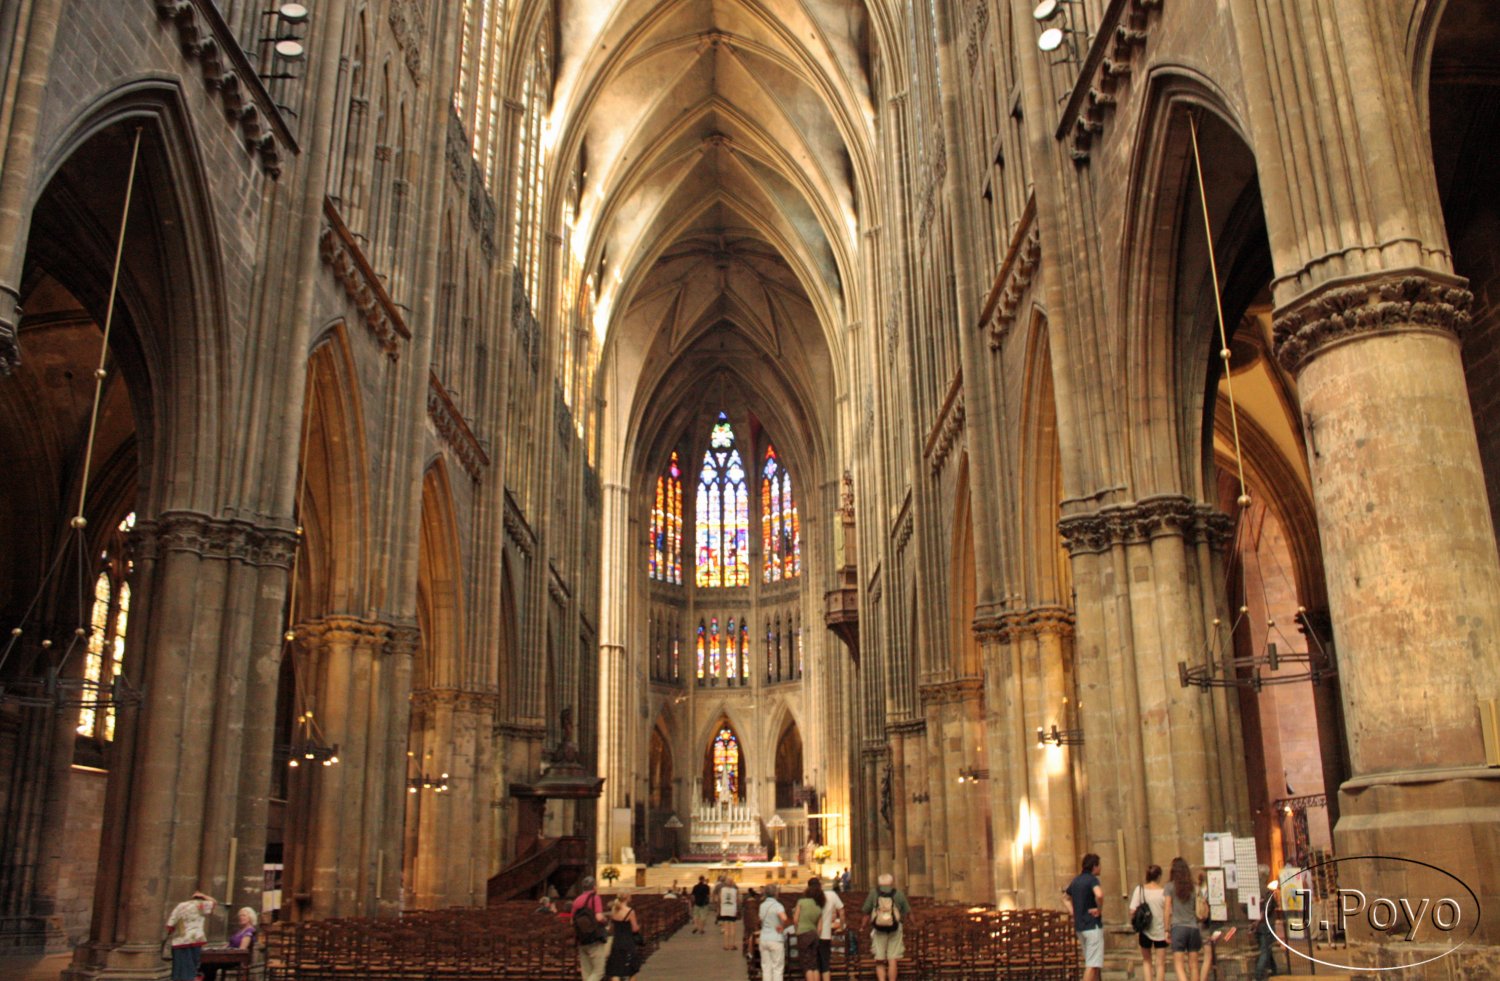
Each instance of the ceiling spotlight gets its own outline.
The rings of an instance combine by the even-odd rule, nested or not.
[[[294,39],[283,39],[276,41],[274,47],[275,55],[286,60],[301,60],[306,52],[302,42]]]
[[[1062,0],[1043,0],[1035,7],[1033,15],[1035,20],[1040,22],[1044,22],[1051,19],[1060,11]]]
[[[1062,46],[1065,38],[1065,32],[1060,28],[1053,27],[1043,31],[1038,38],[1038,46],[1041,51],[1050,53]]]
[[[289,2],[281,5],[276,12],[279,19],[285,23],[295,25],[306,22],[309,16],[308,7],[304,3]]]

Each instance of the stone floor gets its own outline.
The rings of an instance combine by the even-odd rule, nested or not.
[[[722,949],[722,934],[715,929],[705,934],[694,934],[688,926],[680,930],[655,953],[650,958],[638,976],[638,981],[744,981],[747,977],[745,962],[740,950],[728,951]]]
[[[7,981],[56,981],[71,961],[71,954],[58,954],[45,957],[0,957],[0,979]]]

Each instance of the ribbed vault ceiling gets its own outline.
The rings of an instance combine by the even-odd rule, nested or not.
[[[828,378],[836,336],[851,315],[847,284],[857,264],[857,186],[863,186],[872,128],[866,67],[868,21],[864,3],[845,0],[581,0],[562,4],[560,65],[553,118],[555,166],[561,173],[582,158],[586,175],[571,247],[589,271],[603,268],[595,330],[606,337],[606,357],[634,364],[611,397],[638,402],[660,392],[671,369],[691,348],[701,352],[711,332],[735,331],[735,349],[753,348],[775,365],[789,391],[811,392]]]

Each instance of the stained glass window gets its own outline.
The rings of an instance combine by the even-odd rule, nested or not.
[[[730,617],[727,624],[724,645],[724,673],[728,684],[734,685],[737,674],[737,634],[736,621],[735,617]]]
[[[741,755],[737,737],[729,726],[723,725],[714,739],[712,747],[715,790],[715,800],[726,802],[741,799]]]
[[[711,434],[710,445],[702,461],[696,507],[697,529],[697,553],[696,582],[701,587],[749,585],[748,529],[748,491],[743,463],[735,444],[734,433],[726,414],[721,412]]]
[[[709,636],[709,672],[711,683],[716,683],[720,676],[721,662],[721,638],[718,616],[711,617]]]
[[[705,678],[706,656],[705,624],[701,620],[697,629],[696,650],[697,677],[700,681]]]
[[[123,538],[135,527],[135,515],[132,511],[119,523],[116,530],[122,537],[114,538],[102,554],[105,566],[95,581],[83,667],[86,703],[80,710],[77,732],[81,735],[112,741],[115,734],[116,713],[114,706],[106,704],[114,685],[115,678],[123,674],[126,639],[131,598],[130,585],[123,580],[131,564],[116,557],[123,551]]]
[[[680,639],[676,636],[675,631],[671,641],[671,651],[670,670],[671,680],[675,682],[680,681],[680,670],[679,666],[680,648]]]
[[[747,686],[749,681],[750,661],[750,638],[747,621],[741,623],[740,642],[740,667],[741,683]]]
[[[761,518],[763,569],[763,582],[772,583],[795,577],[800,573],[800,524],[793,495],[790,474],[782,465],[773,446],[768,446],[762,470],[761,495]]]
[[[666,472],[658,477],[651,519],[649,549],[649,574],[653,580],[675,584],[681,584],[682,487],[678,454],[674,450]]]

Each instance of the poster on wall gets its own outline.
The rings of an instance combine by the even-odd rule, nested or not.
[[[1215,868],[1221,866],[1220,839],[1218,833],[1204,833],[1203,838],[1203,867],[1208,868]]]

